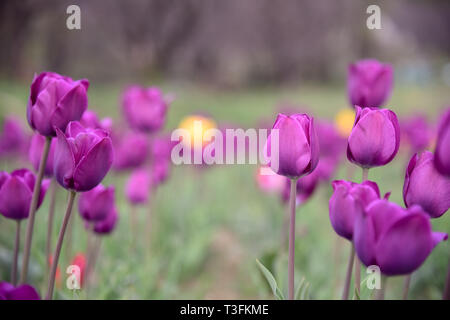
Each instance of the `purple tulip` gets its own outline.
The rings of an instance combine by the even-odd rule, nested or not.
[[[117,224],[118,219],[118,215],[117,210],[114,206],[113,208],[109,213],[105,219],[94,223],[94,227],[93,231],[97,234],[102,235],[110,234],[115,228]]]
[[[144,164],[146,160],[148,160],[150,144],[149,139],[145,134],[130,131],[124,134],[120,133],[113,133],[113,141],[114,147],[116,151],[115,153],[116,155],[114,163],[114,169],[119,171],[129,169],[136,168]]]
[[[450,108],[448,108],[442,118],[438,131],[438,136],[436,146],[434,162],[436,169],[442,174],[450,178]]]
[[[106,187],[101,184],[89,191],[81,193],[78,206],[80,215],[86,221],[91,222],[95,222],[103,220],[108,216],[109,212],[113,209],[115,201],[115,191],[114,186]]]
[[[37,133],[32,136],[29,152],[29,159],[34,168],[36,172],[38,171],[41,158],[44,147],[45,141],[45,137]],[[57,139],[52,139],[46,164],[44,171],[45,176],[50,177],[53,175],[54,161],[54,155],[56,144]]]
[[[7,156],[15,156],[23,154],[27,147],[28,143],[28,136],[25,132],[20,122],[14,117],[9,116],[4,118],[2,129],[0,133],[0,157]]]
[[[27,118],[30,126],[44,136],[56,136],[55,127],[64,131],[70,121],[76,121],[80,120],[84,111],[86,110],[88,102],[87,97],[87,91],[90,83],[86,79],[75,81],[70,78],[51,72],[44,72],[34,77],[31,87],[31,91],[27,108]]]
[[[102,129],[110,133],[112,128],[112,119],[110,118],[105,118],[101,120],[99,120],[98,116],[94,111],[90,110],[86,110],[83,114],[80,120],[80,122],[84,127],[94,129]]]
[[[352,106],[358,105],[364,108],[369,107],[373,108],[382,106],[391,93],[393,85],[393,69],[390,65],[381,63],[375,60],[369,59],[361,60],[349,66],[348,75],[348,94],[350,102]]]
[[[436,245],[440,242],[447,239],[447,234],[438,232],[432,232],[430,218],[421,207],[414,205],[407,209],[402,208],[396,204],[384,199],[374,201],[365,208],[364,212],[357,217],[354,230],[354,245],[359,258],[366,266],[373,265],[378,265],[382,273],[386,275],[402,275],[411,273],[417,269],[426,259]]]
[[[395,113],[387,109],[381,109],[361,108],[356,105],[356,116],[354,126],[348,139],[347,152],[347,156],[348,160],[364,168],[368,168],[385,165],[391,161],[398,152],[400,141],[400,133],[399,124]]]
[[[277,174],[293,178],[297,178],[310,173],[316,168],[319,158],[319,144],[314,125],[313,118],[305,114],[298,114],[287,116],[283,114],[279,114],[272,129],[279,129],[279,153]],[[266,147],[268,157],[271,155],[271,133],[268,138]],[[272,163],[268,164],[273,167]]]
[[[25,284],[15,287],[11,284],[2,280],[0,283],[0,300],[41,300],[39,295],[35,288],[29,285]]]
[[[329,213],[331,224],[337,234],[351,241],[353,237],[354,225],[356,219],[363,209],[375,200],[380,199],[380,194],[379,189],[376,183],[367,180],[360,184],[342,180],[337,180],[332,182],[333,194],[330,199],[329,204]]]
[[[6,218],[19,220],[28,218],[33,191],[36,179],[34,173],[27,169],[20,169],[14,171],[10,174],[6,172],[0,172],[0,213],[4,215]],[[38,209],[43,200],[50,183],[48,179],[42,181],[38,203]]]
[[[126,185],[126,191],[125,189],[126,196],[129,202],[133,204],[143,204],[147,203],[149,196],[152,183],[152,177],[148,169],[137,169],[131,174]]]
[[[124,114],[131,128],[144,132],[154,132],[160,129],[164,124],[168,107],[168,102],[164,100],[164,98],[160,89],[156,87],[145,88],[138,86],[131,86],[123,93],[122,106]]]
[[[64,188],[79,191],[87,191],[92,189],[100,183],[110,169],[113,162],[114,154],[112,144],[109,135],[105,130],[85,128],[78,122],[70,122],[66,130],[65,134],[60,130],[56,128],[57,136],[57,145],[55,150],[54,163],[54,173],[57,180]]]
[[[336,160],[337,163],[344,153],[346,144],[346,140],[340,135],[335,126],[331,123],[322,120],[317,122],[316,129],[318,139],[320,148],[320,162],[324,158],[330,158]]]
[[[433,218],[441,217],[450,207],[450,178],[441,175],[436,169],[433,162],[433,154],[427,151],[420,154],[414,154],[408,165],[406,172],[403,190],[403,197],[406,206],[419,205]]]
[[[414,153],[419,152],[425,150],[429,146],[431,141],[433,137],[433,131],[429,125],[425,116],[423,115],[417,115],[410,118],[402,120],[400,124],[401,126],[401,134],[406,138],[405,140],[410,146],[413,152]]]
[[[167,178],[169,174],[171,159],[171,152],[174,145],[170,138],[166,137],[162,137],[156,138],[152,141],[152,169],[151,167],[152,175],[152,185],[156,186],[164,182]]]

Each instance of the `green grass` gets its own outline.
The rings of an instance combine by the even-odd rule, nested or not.
[[[151,209],[145,207],[137,209],[138,231],[132,232],[130,221],[131,210],[122,193],[127,174],[109,174],[103,183],[116,185],[117,203],[120,215],[118,227],[112,235],[103,237],[100,256],[95,271],[94,282],[89,291],[83,290],[77,298],[114,299],[274,298],[256,263],[257,258],[275,274],[282,289],[286,290],[287,248],[281,247],[281,231],[285,209],[276,195],[264,195],[257,187],[254,179],[256,167],[248,165],[211,167],[201,170],[186,166],[174,167],[169,180],[159,188],[152,200]],[[276,115],[276,106],[281,102],[301,105],[316,116],[332,120],[338,109],[347,107],[345,88],[308,86],[281,89],[265,88],[231,91],[220,91],[209,88],[182,86],[168,83],[163,85],[164,91],[175,94],[176,99],[170,109],[166,131],[170,132],[185,115],[197,112],[207,112],[220,123],[229,123],[246,128],[254,126],[263,118],[273,122]],[[337,237],[330,225],[328,215],[328,201],[331,191],[330,185],[323,185],[309,202],[297,210],[296,265],[298,282],[303,276],[310,284],[311,299],[338,299],[341,294],[349,243]],[[420,110],[436,120],[440,110],[450,99],[449,88],[430,87],[400,87],[395,89],[389,105],[400,117]],[[450,249],[447,243],[438,246],[425,263],[412,277],[411,298],[439,299],[442,292]],[[45,249],[48,197],[37,214],[32,255],[31,283],[42,291],[45,286]],[[400,153],[390,165],[370,171],[370,178],[378,182],[382,192],[393,191],[390,199],[402,205],[402,192],[406,155]],[[92,83],[89,93],[90,106],[102,116],[112,116],[117,122],[121,118],[119,108],[120,85],[103,86]],[[28,90],[25,86],[0,83],[0,118],[9,113],[14,113],[25,119]],[[0,216],[0,277],[6,281],[9,277],[10,257],[14,231],[14,223]],[[86,251],[87,236],[75,207],[72,253]],[[61,261],[62,285],[57,291],[58,298],[75,298],[65,286],[68,249],[64,246]],[[402,277],[389,278],[387,298],[401,298]],[[66,192],[60,188],[56,214],[56,229],[60,226],[65,206]],[[450,232],[450,218],[448,214],[432,222],[437,230]],[[350,164],[345,159],[336,178],[345,178]],[[20,164],[2,163],[2,169],[10,170]],[[144,230],[150,211],[152,220],[151,230]],[[359,181],[361,172],[355,167],[354,181]]]

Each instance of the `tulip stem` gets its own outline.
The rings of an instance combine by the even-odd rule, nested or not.
[[[448,268],[446,282],[444,291],[443,296],[443,300],[450,300],[450,259],[449,257]]]
[[[52,137],[46,137],[43,151],[41,157],[37,176],[33,190],[32,200],[30,205],[29,214],[29,218],[27,223],[27,227],[23,258],[21,274],[20,283],[25,283],[27,279],[29,261],[31,249],[33,231],[34,225],[35,215],[38,204],[42,180],[43,178],[48,156],[51,143]]]
[[[350,243],[351,250],[348,263],[346,276],[344,288],[342,296],[342,300],[346,300],[348,299],[350,286],[352,273],[354,257],[355,257],[355,251],[353,243]]]
[[[367,179],[368,181],[369,169],[369,168],[362,168],[362,182],[366,181]]]
[[[15,287],[17,284],[17,274],[18,258],[20,246],[20,231],[21,221],[17,219],[16,224],[16,234],[15,241],[13,258],[13,262],[11,272],[11,282]]]
[[[52,179],[51,184],[50,199],[50,203],[48,217],[47,238],[46,248],[47,264],[47,272],[49,272],[51,267],[51,263],[52,245],[52,237],[53,229],[54,213],[56,200],[56,196],[57,184],[55,179]]]
[[[403,300],[407,300],[408,298],[408,296],[410,284],[412,274],[408,274],[405,278],[404,282],[403,295]]]
[[[361,264],[359,259],[357,255],[354,256],[355,272],[355,290],[357,291],[358,295],[360,294],[360,290],[361,274]]]
[[[55,279],[58,263],[59,258],[63,242],[66,229],[70,219],[73,205],[76,194],[76,192],[72,190],[69,191],[69,196],[67,208],[63,221],[59,234],[54,256],[52,261],[52,265],[49,279],[48,288],[46,296],[46,300],[51,300],[53,296],[54,285],[55,283]]]
[[[289,241],[289,247],[288,270],[288,299],[293,301],[294,297],[294,282],[295,284],[294,276],[295,266],[294,268],[295,246],[295,229],[296,207],[296,192],[297,178],[291,179],[290,202],[290,218]]]
[[[381,286],[377,293],[376,299],[379,300],[384,300],[385,298],[385,294],[387,283],[387,277],[383,275],[381,277]]]

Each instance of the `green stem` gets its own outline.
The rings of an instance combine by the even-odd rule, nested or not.
[[[57,243],[52,263],[47,292],[46,296],[46,300],[51,300],[53,296],[54,287],[55,283],[55,279],[59,258],[61,251],[65,233],[70,219],[73,205],[76,194],[76,191],[70,190],[67,208],[59,234]]]
[[[351,280],[353,265],[353,263],[355,255],[355,251],[353,243],[350,243],[351,250],[348,263],[346,277],[343,294],[342,295],[342,300],[347,300],[349,295],[350,284]]]
[[[16,223],[16,233],[14,249],[13,262],[13,263],[11,271],[11,282],[15,287],[17,284],[17,274],[18,258],[20,247],[20,232],[21,220],[17,220]]]
[[[39,166],[38,172],[33,191],[32,200],[30,205],[28,222],[27,223],[27,227],[25,243],[23,257],[22,268],[21,272],[20,283],[25,283],[27,279],[29,261],[31,249],[35,215],[38,203],[40,193],[41,185],[43,177],[51,143],[52,137],[46,137],[46,139]]]
[[[51,261],[50,263],[51,258],[52,248],[52,236],[53,230],[54,212],[55,208],[56,198],[57,183],[55,179],[52,179],[51,183],[50,202],[48,218],[47,235],[46,251],[47,261],[47,272],[49,272],[51,267]]]
[[[290,220],[289,243],[289,249],[288,272],[288,299],[293,301],[294,297],[294,282],[295,284],[294,274],[295,266],[294,268],[295,248],[295,229],[296,207],[296,191],[297,179],[291,179],[290,202]]]
[[[404,282],[403,295],[403,300],[407,300],[409,291],[410,283],[412,274],[408,274],[405,278]]]

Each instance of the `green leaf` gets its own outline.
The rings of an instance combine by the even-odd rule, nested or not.
[[[273,294],[276,298],[280,300],[284,300],[285,299],[283,294],[279,288],[275,279],[271,272],[257,259],[256,260],[257,264],[270,286]]]
[[[305,279],[303,276],[299,283],[296,290],[294,297],[295,300],[299,300],[300,298],[301,293],[304,285],[305,283]]]

